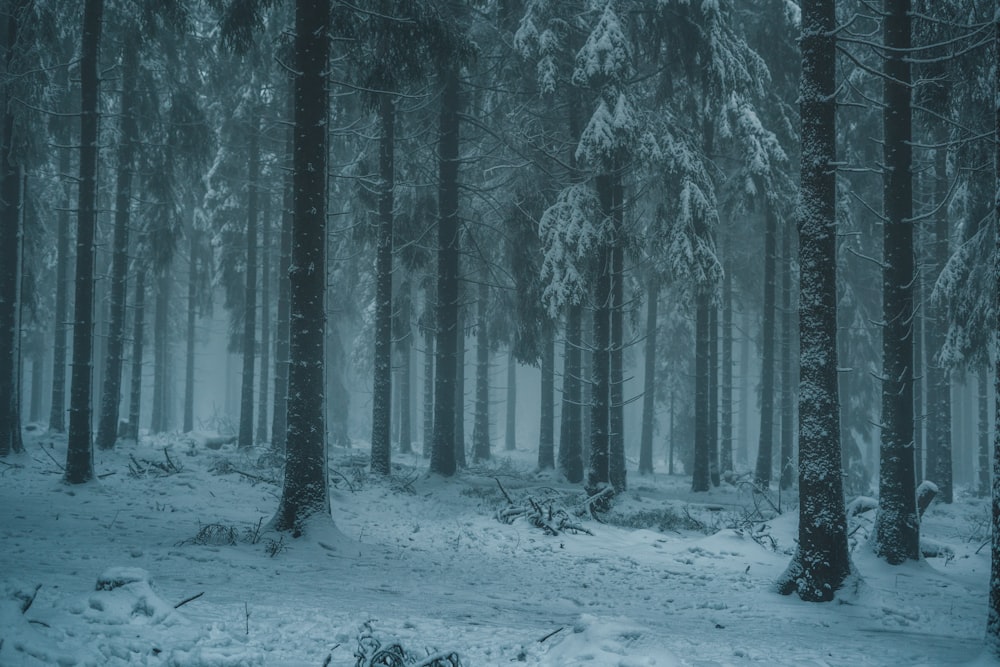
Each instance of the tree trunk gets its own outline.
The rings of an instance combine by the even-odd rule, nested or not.
[[[438,152],[439,164],[439,199],[437,300],[435,317],[437,330],[434,411],[434,435],[430,465],[431,473],[447,476],[455,475],[456,467],[455,453],[456,393],[455,383],[457,370],[459,293],[458,288],[459,241],[458,192],[460,86],[458,67],[453,62],[444,73],[444,84],[441,103]]]
[[[624,220],[624,192],[620,173],[615,173],[612,178],[613,198],[612,219],[614,244],[612,250],[612,283],[610,311],[611,334],[610,349],[609,412],[609,480],[617,493],[625,492],[627,485],[627,477],[624,442],[624,380],[623,363],[624,341],[623,321],[624,311],[624,247],[625,243]]]
[[[884,188],[883,349],[881,440],[880,455],[879,505],[875,525],[875,553],[892,565],[919,559],[919,519],[916,513],[913,440],[912,316],[913,312],[912,291],[914,266],[912,224],[911,119],[909,50],[910,46],[910,0],[886,0],[883,36],[886,48],[883,121],[884,125]]]
[[[130,381],[129,422],[129,432],[127,437],[138,443],[141,398],[144,333],[145,286],[145,278],[146,272],[141,268],[137,268],[135,278],[133,310],[132,354]]]
[[[31,385],[29,419],[32,423],[39,423],[42,419],[44,403],[43,391],[46,345],[40,332],[36,332],[32,338],[31,365]]]
[[[744,311],[743,324],[743,329],[741,333],[740,354],[740,377],[741,381],[740,398],[740,435],[736,457],[737,462],[743,466],[749,466],[750,436],[751,388],[750,375],[751,338],[750,336],[751,318],[748,313]]]
[[[592,383],[589,469],[587,479],[587,492],[592,495],[600,491],[608,485],[610,452],[609,425],[610,412],[609,399],[610,365],[610,312],[612,285],[612,248],[606,243],[600,243],[598,250],[597,263],[595,269],[592,356]],[[610,174],[600,174],[596,180],[596,188],[603,217],[610,217],[613,207],[613,192]]]
[[[424,376],[423,399],[423,442],[422,453],[424,458],[430,458],[434,434],[434,361],[434,333],[432,328],[428,326],[424,330]]]
[[[988,614],[986,632],[986,650],[993,657],[1000,658],[1000,353],[994,359],[994,433],[991,496],[991,569],[988,599]],[[994,95],[994,162],[995,174],[1000,174],[1000,68],[994,67],[993,91]],[[1000,184],[997,184],[994,199],[994,222],[996,226],[995,253],[1000,255]],[[996,2],[994,10],[994,45],[996,53],[1000,53],[1000,2]],[[995,312],[1000,313],[1000,271],[994,277],[993,307]],[[1000,346],[1000,323],[995,323],[994,344]]]
[[[21,169],[16,160],[15,137],[15,126],[11,103],[7,102],[2,117],[2,131],[0,153],[4,158],[0,162],[0,259],[0,457],[22,450],[18,394],[20,385],[19,352],[20,265],[22,236],[21,213],[22,206]],[[25,9],[18,3],[10,8],[7,23],[5,68],[9,76],[13,76],[19,21]],[[10,97],[9,86],[4,97]],[[94,283],[91,276],[91,291]],[[89,447],[89,432],[86,441]]]
[[[162,433],[169,429],[169,330],[169,309],[172,278],[169,266],[163,268],[163,273],[158,277],[154,313],[154,368],[151,425],[150,429],[152,433]]]
[[[265,190],[262,195],[261,210],[263,222],[261,228],[262,235],[261,244],[261,284],[260,369],[258,391],[256,438],[257,443],[270,443],[268,435],[268,395],[270,382],[271,348],[271,283],[272,227],[270,197],[269,191]]]
[[[392,408],[392,287],[394,147],[395,106],[391,94],[381,92],[378,105],[380,133],[379,146],[378,227],[376,257],[376,281],[374,337],[374,373],[372,407],[371,469],[374,474],[388,475],[391,471],[391,455],[390,432]]]
[[[332,322],[327,322],[327,348],[326,369],[328,398],[327,407],[329,414],[329,431],[332,445],[342,447],[351,447],[351,442],[348,430],[350,396],[344,381],[342,373],[343,369],[347,368],[347,359],[337,324]]]
[[[51,401],[49,421],[49,431],[54,432],[64,432],[66,427],[66,380],[67,338],[69,331],[68,310],[70,247],[70,219],[69,212],[71,208],[70,186],[64,184],[61,190],[62,195],[57,216],[57,243],[54,330]],[[69,146],[71,133],[67,121],[58,122],[56,140],[59,144],[59,177],[67,179],[71,168],[71,156]],[[68,67],[62,84],[68,90],[69,86]],[[60,80],[64,76],[61,69]]]
[[[278,265],[278,296],[275,341],[275,369],[271,437],[273,450],[283,456],[286,447],[289,352],[289,312],[290,290],[289,276],[293,220],[294,216],[294,169],[289,169],[284,176],[282,203],[280,240],[280,255]],[[285,138],[286,150],[286,159],[291,160],[294,152],[295,132],[290,128]],[[294,94],[289,94],[289,105],[288,116],[294,119]]]
[[[657,321],[657,312],[660,284],[658,277],[654,275],[649,280],[647,296],[646,330],[644,370],[643,410],[640,442],[639,465],[639,474],[653,474],[653,455],[652,450],[654,423],[656,351]]]
[[[256,347],[256,337],[258,226],[258,185],[260,174],[260,150],[259,146],[260,124],[259,120],[255,115],[249,128],[247,214],[246,244],[247,248],[244,299],[244,326],[242,342],[242,373],[240,419],[237,445],[239,449],[251,448],[254,443],[253,433],[254,423],[254,390]]]
[[[279,507],[272,523],[275,529],[301,534],[310,517],[328,517],[330,513],[324,416],[324,362],[326,262],[325,251],[326,233],[327,137],[328,103],[327,74],[329,51],[330,4],[325,0],[296,0],[294,43],[294,127],[293,190],[294,212],[289,276],[290,288],[289,364],[285,474]]]
[[[927,402],[926,477],[938,486],[940,502],[947,503],[953,502],[953,481],[951,427],[952,417],[951,392],[951,370],[938,362],[937,355],[943,346],[948,327],[946,305],[942,304],[930,304],[927,344],[929,351],[927,369]],[[931,265],[928,271],[931,279],[936,280],[948,261],[949,255],[949,224],[946,205],[941,205],[936,214],[934,224],[934,236]],[[948,194],[947,155],[948,129],[942,129],[935,137],[935,142],[940,142],[941,146],[935,150],[935,201],[943,202]]]
[[[80,65],[81,91],[81,119],[78,210],[72,369],[68,445],[64,479],[69,484],[84,483],[93,478],[93,450],[91,438],[91,396],[93,328],[95,232],[97,216],[97,194],[99,99],[99,50],[102,24],[103,0],[86,0],[83,17],[83,32]],[[8,191],[5,176],[3,200],[12,201]],[[2,429],[0,436],[7,437],[8,429]],[[0,322],[0,331],[6,331],[6,326]],[[6,116],[4,134],[8,136]],[[6,405],[2,397],[0,405]]]
[[[724,474],[734,472],[733,451],[733,342],[732,266],[730,265],[723,276],[721,346],[721,400],[720,404],[721,416],[720,449],[721,468]]]
[[[801,25],[802,79],[799,97],[802,123],[801,195],[798,209],[800,284],[800,361],[801,387],[799,398],[799,538],[795,554],[778,583],[779,593],[788,594],[795,592],[805,601],[830,601],[852,570],[848,548],[846,513],[842,487],[837,364],[837,255],[836,188],[835,65],[836,59],[835,0],[816,0],[803,4]]]
[[[404,279],[400,292],[400,314],[399,321],[402,329],[397,336],[397,346],[400,362],[399,384],[400,408],[399,447],[401,453],[408,454],[412,452],[413,429],[413,408],[412,404],[413,388],[412,340],[411,326],[412,296],[412,286],[409,279]]]
[[[555,346],[553,333],[547,331],[543,333],[541,367],[539,444],[538,449],[538,466],[539,470],[553,469],[555,465],[555,447],[554,436],[555,414]]]
[[[709,389],[710,320],[711,296],[709,288],[705,286],[697,286],[695,300],[695,396],[694,455],[692,475],[692,492],[704,492],[710,490],[710,448],[711,444],[709,410],[710,410]]]
[[[192,431],[194,426],[195,354],[195,346],[197,315],[197,294],[199,242],[199,231],[196,227],[194,211],[192,209],[189,213],[188,241],[188,279],[185,363],[185,389],[184,394],[183,429],[185,433]]]
[[[457,467],[461,469],[467,466],[465,446],[465,376],[466,362],[465,317],[465,309],[460,307],[458,316],[455,388],[455,454]]]
[[[719,311],[714,303],[710,306],[709,315],[709,375],[708,379],[709,403],[708,419],[709,447],[709,469],[711,485],[717,488],[721,483],[719,464],[718,433],[718,415],[719,403],[718,380],[719,335],[718,331]]]
[[[676,406],[675,401],[675,394],[672,390],[671,394],[670,407],[669,440],[669,445],[667,454],[668,474],[672,476],[674,473],[674,454],[675,432],[675,410]]]
[[[473,436],[473,459],[475,463],[491,459],[489,425],[489,340],[487,324],[488,287],[485,282],[480,282],[478,286],[478,298],[477,303],[478,313],[477,334],[476,338],[477,348],[477,367],[475,420]]]
[[[988,391],[988,371],[985,365],[979,370],[978,377],[978,463],[977,467],[978,477],[977,492],[979,496],[984,497],[989,496],[990,486],[989,459],[989,433],[990,425],[989,420]]]
[[[566,316],[564,354],[563,393],[561,417],[558,462],[560,471],[568,482],[576,484],[583,481],[582,434],[582,344],[581,335],[582,305],[572,304],[567,307]]]
[[[119,408],[121,400],[121,381],[125,332],[125,313],[128,263],[130,214],[135,147],[138,137],[138,128],[134,114],[138,73],[138,41],[135,35],[125,35],[122,55],[122,87],[120,101],[121,140],[118,145],[117,179],[110,303],[110,318],[100,414],[95,445],[104,450],[113,448],[118,434]]]
[[[926,255],[927,233],[918,223],[914,229],[915,237],[915,245],[918,250],[918,267],[914,282],[914,359],[913,363],[914,373],[913,400],[915,421],[914,426],[914,460],[915,480],[918,485],[924,478],[923,456],[924,452],[925,409],[924,402],[926,394],[925,386],[927,369],[925,358],[926,340],[926,309],[930,307],[927,286],[925,282],[925,268],[928,264]]]
[[[774,374],[775,367],[776,303],[776,282],[775,278],[777,217],[770,203],[765,203],[765,214],[764,296],[762,330],[762,349],[760,434],[755,472],[755,483],[763,489],[768,489],[771,479],[773,464],[773,445],[775,381]]]
[[[782,325],[781,384],[782,388],[780,413],[781,417],[781,433],[779,487],[782,491],[790,489],[793,483],[793,467],[794,445],[793,439],[794,419],[793,401],[795,392],[792,365],[794,343],[793,330],[791,263],[791,225],[786,223],[782,230],[782,304],[781,311]]]
[[[516,448],[516,408],[517,396],[516,373],[516,362],[513,352],[508,352],[506,396],[505,451],[514,451]]]

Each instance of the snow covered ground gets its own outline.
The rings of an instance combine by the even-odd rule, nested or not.
[[[140,445],[95,454],[99,480],[80,487],[63,485],[60,468],[66,440],[37,433],[27,437],[27,454],[0,463],[0,665],[355,665],[359,636],[367,635],[368,650],[400,644],[411,658],[456,652],[465,666],[957,665],[977,659],[986,618],[989,539],[986,502],[961,495],[953,505],[928,510],[923,537],[943,555],[902,567],[888,567],[869,555],[864,539],[871,513],[852,519],[854,563],[861,578],[831,604],[809,604],[773,593],[773,583],[790,560],[798,515],[793,509],[764,523],[746,520],[759,517],[747,489],[725,485],[706,494],[690,494],[688,478],[630,475],[630,492],[616,502],[613,525],[575,516],[580,489],[532,471],[534,452],[519,451],[450,479],[428,478],[424,461],[396,454],[398,473],[390,482],[365,474],[367,449],[331,451],[333,524],[298,540],[266,532],[279,488],[269,481],[278,473],[229,445],[213,451],[196,437],[145,438]],[[571,511],[571,518],[594,535],[562,531],[554,537],[520,517],[508,525],[495,514],[507,505],[497,479],[518,506],[529,498]]]

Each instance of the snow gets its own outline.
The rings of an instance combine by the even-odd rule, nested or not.
[[[602,524],[587,516],[574,518],[594,534],[545,535],[524,518],[501,524],[495,514],[505,503],[497,479],[516,503],[533,496],[575,510],[583,490],[533,470],[534,451],[523,450],[447,479],[428,475],[420,457],[399,455],[392,480],[377,480],[366,474],[367,448],[331,449],[332,522],[317,523],[299,540],[268,531],[267,524],[277,505],[276,471],[256,465],[265,450],[237,451],[231,443],[213,451],[202,446],[211,435],[149,438],[95,455],[98,480],[78,487],[63,485],[56,462],[64,460],[66,439],[35,431],[26,437],[27,453],[0,464],[0,541],[0,665],[161,665],[165,666],[320,665],[354,665],[359,636],[368,633],[384,646],[397,642],[415,659],[455,651],[466,666],[518,664],[549,666],[792,665],[945,665],[980,660],[989,570],[987,501],[958,494],[955,504],[931,506],[922,528],[927,543],[946,547],[945,555],[893,568],[872,557],[865,538],[874,513],[869,502],[854,503],[850,529],[857,580],[831,604],[812,604],[775,594],[774,586],[795,548],[797,513],[787,493],[779,500],[784,513],[775,517],[743,484],[693,495],[687,476],[630,476],[630,489]],[[144,474],[129,474],[130,455],[140,462],[165,460],[164,446],[180,473],[146,465]],[[213,524],[231,530],[232,540],[204,540]]]

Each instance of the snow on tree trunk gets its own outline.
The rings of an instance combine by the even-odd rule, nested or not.
[[[374,372],[372,406],[371,469],[374,474],[388,475],[391,471],[390,425],[392,384],[392,281],[394,157],[395,104],[390,93],[380,93],[378,105],[380,134],[379,145],[378,226],[376,252],[376,288],[375,303]]]
[[[289,366],[285,471],[281,499],[272,523],[276,529],[300,534],[306,521],[314,516],[330,516],[324,416],[324,363],[326,262],[327,122],[328,105],[326,72],[328,68],[330,7],[326,0],[296,0],[294,50],[294,105],[293,200],[294,204],[290,282]]]
[[[830,601],[852,570],[847,543],[847,521],[842,487],[837,364],[836,234],[835,117],[836,57],[835,34],[835,0],[813,0],[802,3],[802,74],[800,100],[802,127],[801,198],[798,209],[800,284],[799,493],[799,541],[793,558],[777,585],[781,594],[796,592],[805,601]]]
[[[886,0],[883,33],[886,50],[883,81],[885,106],[883,112],[884,141],[883,146],[885,168],[883,175],[884,206],[883,237],[883,351],[879,505],[874,530],[874,547],[876,554],[891,564],[900,564],[909,559],[919,559],[919,519],[916,512],[913,441],[912,290],[914,276],[912,175],[910,63],[907,57],[910,47],[910,0]]]
[[[111,449],[117,440],[125,325],[125,308],[127,280],[130,214],[135,147],[138,137],[138,129],[135,117],[136,87],[138,72],[138,38],[134,35],[125,35],[122,55],[122,77],[120,103],[121,138],[118,146],[116,191],[110,305],[110,316],[100,414],[95,444],[102,449]]]
[[[73,360],[70,396],[68,447],[64,479],[71,484],[87,482],[93,477],[93,450],[91,436],[91,394],[93,329],[95,232],[97,217],[97,193],[99,98],[99,52],[102,24],[103,0],[86,0],[83,15],[83,33],[80,64],[81,94],[81,126],[77,221],[75,293],[73,336]],[[4,177],[4,199],[8,201],[6,181]],[[7,135],[7,118],[3,134]],[[5,330],[4,323],[0,323],[0,330]]]

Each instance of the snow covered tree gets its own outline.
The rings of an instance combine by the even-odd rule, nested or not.
[[[993,657],[1000,658],[1000,429],[995,429],[993,446],[991,500],[991,566],[988,599],[988,611],[986,629],[986,650]],[[994,237],[993,276],[993,305],[995,313],[1000,313],[1000,273],[997,263],[1000,258],[1000,62],[994,62],[993,70],[994,113],[993,117],[994,151],[993,233]],[[994,415],[1000,424],[1000,355],[996,356],[993,369],[995,394]],[[996,2],[993,15],[993,45],[995,54],[1000,54],[1000,2]],[[994,348],[1000,351],[1000,322],[994,317]]]

